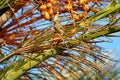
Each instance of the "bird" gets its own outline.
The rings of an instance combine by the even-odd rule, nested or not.
[[[54,17],[54,18],[53,22],[54,20],[54,26],[55,32],[61,35],[64,35],[64,31],[62,30],[62,26],[60,22],[59,13],[58,11],[57,13]]]

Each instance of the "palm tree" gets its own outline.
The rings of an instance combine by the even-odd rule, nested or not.
[[[75,80],[80,79],[84,72],[84,79],[90,76],[89,70],[91,74],[98,73],[101,75],[108,76],[109,78],[113,78],[113,75],[109,71],[104,68],[104,66],[113,66],[107,62],[106,63],[106,59],[112,61],[116,62],[120,62],[119,60],[113,60],[110,56],[106,55],[102,52],[102,48],[95,43],[102,42],[106,42],[105,40],[101,40],[97,41],[94,39],[103,36],[107,37],[110,36],[115,37],[110,33],[114,33],[120,31],[119,20],[120,18],[115,18],[119,13],[120,6],[120,2],[116,0],[101,0],[103,1],[95,0],[25,0],[27,1],[21,0],[7,0],[7,2],[4,0],[0,2],[0,4],[4,7],[0,7],[1,11],[5,10],[0,17],[0,43],[1,55],[0,64],[1,68],[0,73],[0,80],[28,80],[40,79],[47,80],[47,79],[64,80],[68,79]],[[106,21],[107,24],[96,23],[96,21]],[[101,6],[105,6],[104,8]],[[6,4],[1,4],[4,3]]]

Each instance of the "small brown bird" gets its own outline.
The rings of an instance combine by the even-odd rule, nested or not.
[[[54,18],[54,28],[56,32],[57,33],[61,35],[65,34],[64,33],[63,29],[62,31],[62,26],[60,22],[59,15],[58,11]]]

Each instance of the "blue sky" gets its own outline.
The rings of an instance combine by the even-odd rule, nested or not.
[[[120,37],[109,37],[112,41],[113,42],[109,42],[97,43],[97,44],[102,47],[106,50],[112,50],[113,52],[113,54],[111,56],[117,59],[120,59]],[[120,32],[118,32],[114,34],[120,35]],[[101,37],[101,39],[102,39],[102,38]]]

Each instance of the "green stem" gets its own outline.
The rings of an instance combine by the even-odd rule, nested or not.
[[[106,30],[102,30],[98,32],[86,34],[83,36],[86,38],[83,39],[83,37],[81,35],[79,38],[81,41],[82,39],[84,40],[82,41],[87,41],[98,37],[105,36],[109,34],[114,33],[120,31],[120,26],[114,26],[116,27],[105,29]]]
[[[100,19],[105,17],[114,12],[118,10],[120,10],[120,2],[115,5],[110,7],[108,7],[106,8],[97,13],[88,19],[91,19],[93,22]]]
[[[120,31],[120,26],[114,26],[116,27],[105,29],[106,30],[102,30],[98,32],[93,32],[86,34],[83,35],[85,36],[81,35],[76,39],[78,40],[71,40],[69,43],[72,45],[78,44],[82,41],[86,42],[93,39],[103,36],[106,36],[113,33]]]
[[[62,52],[63,51],[65,50],[61,48],[57,48],[55,49],[51,49],[47,51],[43,54],[42,54],[38,56],[34,58],[36,59],[31,60],[31,59],[26,61],[28,62],[26,64],[22,66],[18,69],[17,70],[13,68],[8,71],[7,72],[3,78],[0,80],[14,80],[19,77],[19,76],[23,74],[27,71],[35,66],[41,62],[42,62],[47,59],[53,56]],[[33,56],[32,55],[32,57],[33,57]]]

